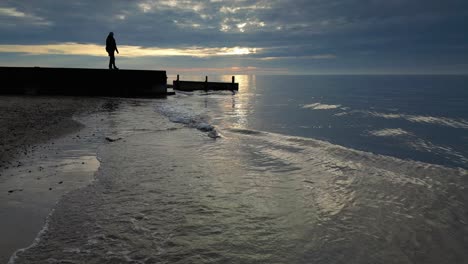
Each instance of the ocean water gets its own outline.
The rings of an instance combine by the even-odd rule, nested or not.
[[[200,94],[185,105],[192,107],[209,118],[209,122],[230,128],[234,127],[323,140],[346,147],[374,153],[454,167],[468,168],[468,144],[468,76],[237,76],[242,88],[239,93],[232,97]],[[230,81],[230,76],[221,76],[217,80]]]
[[[95,155],[100,163],[93,182],[64,196],[50,215],[45,226],[32,245],[12,256],[10,263],[468,263],[468,170],[468,101],[467,76],[266,76],[240,75],[235,77],[240,84],[239,92],[179,92],[166,99],[109,99],[109,107],[92,120],[106,120],[98,130],[116,141],[102,143]],[[231,76],[214,76],[211,80],[230,81]]]

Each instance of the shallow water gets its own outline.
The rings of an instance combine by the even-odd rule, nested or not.
[[[11,262],[18,263],[287,263],[463,263],[468,260],[468,254],[465,249],[468,244],[467,173],[462,159],[455,162],[464,166],[446,166],[420,161],[424,158],[405,159],[364,151],[314,138],[273,131],[282,127],[287,131],[296,131],[281,122],[282,118],[259,124],[259,116],[268,115],[258,110],[267,102],[261,99],[265,94],[256,90],[258,82],[251,80],[242,84],[240,93],[181,93],[166,100],[122,100],[110,106],[108,112],[101,113],[109,126],[103,126],[104,134],[112,136],[117,141],[101,144],[97,156],[101,164],[93,184],[68,194],[60,201],[36,245],[19,253]],[[411,121],[404,121],[391,129],[371,129],[379,139],[388,134],[401,136]],[[332,101],[311,102],[297,111],[336,111]],[[467,128],[457,127],[454,133]],[[461,123],[464,117],[455,117]],[[269,129],[257,129],[262,125]],[[282,112],[273,108],[275,114]]]
[[[103,140],[98,130],[93,127],[87,127],[76,132],[43,143],[28,147],[24,146],[24,155],[11,163],[9,167],[1,169],[3,176],[0,180],[0,217],[1,221],[0,230],[1,237],[0,242],[0,263],[6,263],[10,255],[19,248],[29,246],[43,226],[44,221],[59,199],[68,192],[87,185],[94,180],[94,174],[99,167],[99,163],[96,156],[96,148]],[[17,98],[12,100],[21,100]]]

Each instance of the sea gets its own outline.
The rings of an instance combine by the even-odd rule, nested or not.
[[[76,118],[86,126],[79,135],[95,145],[95,156],[99,163],[89,184],[66,193],[55,206],[35,240],[29,247],[16,251],[8,263],[348,263],[468,263],[468,76],[444,75],[330,75],[296,76],[236,75],[239,91],[206,91],[182,92],[160,99],[140,99],[108,98],[103,111]],[[231,75],[210,76],[210,81],[231,81]],[[181,76],[182,80],[204,80],[204,76]],[[75,148],[87,148],[85,143]],[[170,83],[176,76],[169,76]]]

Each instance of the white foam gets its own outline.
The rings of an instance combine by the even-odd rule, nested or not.
[[[314,103],[312,104],[308,104],[301,107],[306,109],[321,110],[325,110],[336,109],[341,107],[341,105],[336,105],[324,104],[318,103]]]
[[[385,113],[373,111],[353,110],[354,111],[336,113],[334,116],[343,116],[356,114],[360,114],[365,116],[376,117],[387,119],[402,119],[410,122],[417,123],[430,124],[449,127],[456,128],[468,129],[468,120],[463,119],[459,118],[458,119],[443,117],[439,117],[419,115],[413,115],[401,113]]]
[[[451,168],[440,165],[411,160],[405,160],[390,156],[380,155],[332,144],[328,142],[309,138],[289,136],[267,132],[260,133],[237,133],[241,137],[255,137],[255,141],[249,139],[249,147],[265,161],[251,169],[271,173],[277,172],[290,173],[288,177],[300,177],[313,192],[313,198],[320,211],[330,216],[338,214],[356,199],[356,186],[363,182],[384,181],[395,187],[412,185],[431,190],[434,186],[434,182],[449,179],[455,181],[462,179],[462,175],[466,175],[467,171],[461,168]],[[454,184],[459,188],[464,186],[458,182]],[[229,130],[225,133],[236,132],[235,130]]]
[[[421,139],[417,139],[409,143],[409,146],[416,150],[421,151],[423,151],[433,153],[441,153],[445,156],[451,157],[464,163],[468,163],[468,159],[461,153],[448,146],[443,146],[437,145],[425,140]]]
[[[349,115],[349,112],[342,112],[334,114],[334,116],[339,116],[337,117]]]
[[[455,119],[444,117],[435,117],[431,116],[413,115],[406,114],[390,113],[392,114],[370,111],[357,111],[367,115],[375,117],[379,117],[387,119],[403,119],[415,123],[422,123],[431,124],[450,127],[468,129],[468,120],[460,119]]]
[[[468,121],[463,119],[459,120],[443,117],[422,116],[419,116],[405,115],[405,119],[406,119],[412,122],[434,124],[446,126],[457,128],[461,128],[468,129]]]
[[[195,109],[191,108],[187,108],[187,106],[182,105],[178,105],[174,102],[170,104],[165,104],[158,106],[157,110],[161,112],[164,115],[168,117],[170,121],[186,125],[190,127],[195,128],[203,132],[209,132],[208,136],[215,138],[220,137],[214,126],[205,121],[201,113],[197,113]]]
[[[415,150],[423,152],[436,153],[442,154],[442,156],[451,157],[464,163],[468,162],[468,159],[461,153],[448,146],[437,145],[429,141],[419,138],[414,134],[410,132],[404,130],[400,128],[392,129],[384,129],[371,131],[367,131],[369,135],[380,137],[401,137],[409,147]]]
[[[53,208],[47,217],[44,225],[42,229],[41,229],[31,245],[25,248],[19,249],[13,253],[8,262],[8,264],[14,264],[17,258],[18,258],[18,254],[25,251],[38,245],[41,240],[42,236],[49,230],[49,223],[52,216],[55,211]]]
[[[385,129],[370,131],[367,133],[373,136],[384,137],[388,137],[405,136],[409,136],[413,135],[412,133],[404,130],[400,128],[392,129],[393,128],[389,128]]]

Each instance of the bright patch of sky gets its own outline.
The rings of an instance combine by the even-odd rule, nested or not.
[[[132,58],[149,56],[160,57],[182,56],[203,58],[205,57],[228,56],[237,56],[253,54],[257,53],[257,50],[261,51],[262,49],[242,47],[224,47],[218,48],[194,47],[180,48],[178,49],[172,48],[145,47],[124,45],[119,47],[119,55],[123,57],[128,57]],[[103,51],[103,46],[94,44],[64,43],[58,44],[32,45],[0,45],[0,53],[19,53],[29,55],[73,55],[96,56],[108,56]]]

